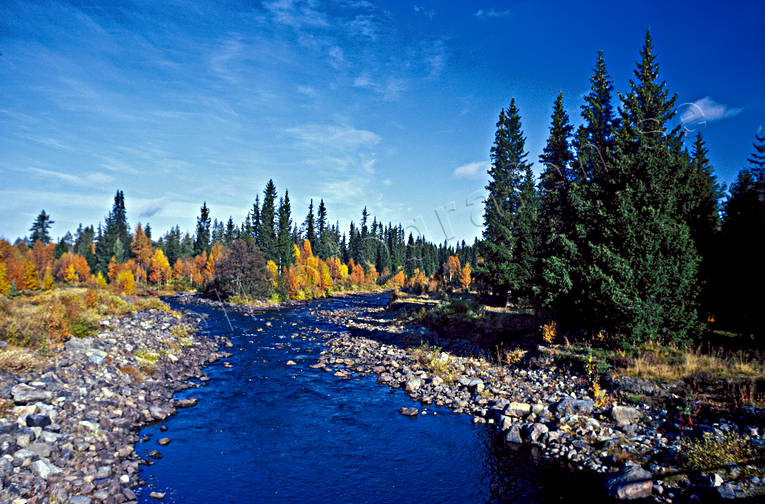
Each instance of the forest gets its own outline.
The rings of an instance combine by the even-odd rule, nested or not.
[[[107,290],[118,296],[195,290],[239,303],[317,298],[344,291],[403,288],[419,293],[471,291],[501,306],[514,306],[534,311],[541,320],[552,321],[566,333],[596,335],[612,346],[631,346],[648,341],[687,344],[711,327],[747,334],[763,334],[760,292],[765,281],[761,260],[765,255],[764,201],[765,133],[757,132],[748,164],[727,191],[717,180],[701,132],[690,138],[684,125],[676,121],[676,96],[661,79],[651,36],[647,33],[627,92],[615,93],[602,51],[598,54],[581,111],[581,124],[575,131],[561,94],[555,99],[538,181],[526,151],[520,111],[514,99],[500,112],[492,148],[482,238],[474,243],[434,244],[392,223],[382,224],[364,208],[358,224],[351,222],[347,232],[332,224],[323,198],[315,209],[312,199],[304,218],[294,219],[287,189],[280,196],[272,179],[255,198],[243,223],[211,219],[211,209],[203,201],[193,234],[176,226],[155,239],[150,224],[128,226],[124,192],[117,190],[112,208],[102,223],[86,225],[53,240],[49,232],[54,219],[44,209],[32,223],[28,237],[0,241],[0,293],[11,299],[30,293],[68,286]]]

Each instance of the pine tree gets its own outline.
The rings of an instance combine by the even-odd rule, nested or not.
[[[115,258],[119,262],[125,262],[124,252],[125,246],[130,243],[130,235],[128,231],[128,226],[123,192],[118,190],[115,195],[113,207],[106,219],[105,226],[101,232],[100,227],[99,238],[96,245],[96,251],[97,269],[103,273],[107,272],[109,262],[114,254],[115,242],[118,238],[122,246],[123,256]]]
[[[260,219],[259,228],[257,236],[257,244],[264,256],[266,260],[271,260],[275,262],[279,260],[277,249],[277,244],[275,226],[277,192],[273,180],[269,180],[264,191],[264,198],[260,213]]]
[[[316,239],[315,221],[314,217],[313,204],[313,200],[311,199],[309,204],[309,208],[308,213],[306,217],[304,225],[305,231],[305,238],[314,246],[318,245]]]
[[[68,231],[59,241],[56,245],[54,249],[54,259],[58,259],[66,253],[71,251],[73,246],[73,238],[70,232]]]
[[[513,278],[513,252],[516,248],[516,239],[513,233],[516,215],[520,204],[520,189],[523,177],[530,165],[526,162],[525,141],[522,130],[519,111],[513,98],[506,112],[504,108],[500,113],[494,143],[491,150],[492,163],[489,171],[490,181],[486,188],[489,194],[485,204],[483,241],[481,243],[481,254],[484,258],[480,273],[484,280],[492,289],[494,295],[510,300],[512,289],[518,286],[517,279]]]
[[[50,215],[46,214],[45,210],[42,210],[35,220],[30,230],[29,245],[33,246],[35,242],[39,240],[46,244],[50,242],[51,240],[48,230],[55,221],[51,221]]]
[[[201,255],[202,252],[209,253],[211,237],[211,221],[209,208],[206,206],[206,202],[203,202],[203,205],[200,210],[200,215],[197,219],[195,238],[193,249],[194,255]]]
[[[278,251],[277,263],[282,270],[293,262],[292,251],[294,242],[291,235],[292,229],[291,211],[288,191],[285,191],[285,198],[280,198],[278,214],[277,252]]]

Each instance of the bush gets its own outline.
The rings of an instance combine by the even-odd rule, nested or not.
[[[688,469],[703,471],[720,469],[730,465],[744,465],[753,463],[756,454],[746,439],[735,433],[731,432],[716,436],[710,432],[704,432],[701,438],[689,438],[681,440],[679,454],[681,464]]]
[[[216,290],[223,297],[235,296],[265,299],[271,294],[271,282],[266,270],[266,262],[261,252],[253,242],[239,239],[232,243],[230,249],[220,260],[216,265],[215,281],[206,290],[208,294],[212,294]]]

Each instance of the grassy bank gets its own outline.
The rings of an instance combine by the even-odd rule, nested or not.
[[[664,391],[660,398],[647,397],[640,393],[607,391],[610,395],[619,394],[620,402],[663,401],[669,396],[676,399],[676,407],[684,411],[694,412],[703,409],[733,409],[743,406],[765,407],[765,351],[751,339],[730,333],[710,332],[692,346],[685,347],[660,345],[650,341],[629,349],[613,349],[597,338],[578,338],[570,334],[560,334],[554,323],[549,323],[532,311],[489,306],[474,294],[415,295],[398,292],[393,297],[390,307],[401,321],[421,324],[437,331],[441,337],[466,339],[490,351],[496,360],[506,364],[543,365],[551,364],[567,367],[585,376],[597,376],[593,383],[613,384],[622,378],[635,378],[648,381]]]

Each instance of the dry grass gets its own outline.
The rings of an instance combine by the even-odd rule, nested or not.
[[[10,347],[0,352],[0,371],[14,373],[23,373],[37,370],[42,366],[43,362],[41,358],[31,351],[24,349]]]
[[[750,353],[742,351],[727,353],[719,349],[708,353],[704,353],[698,350],[680,350],[652,347],[631,360],[623,371],[630,376],[667,381],[683,380],[701,374],[722,378],[746,378],[761,379],[765,378],[765,363],[762,352],[757,351]]]

